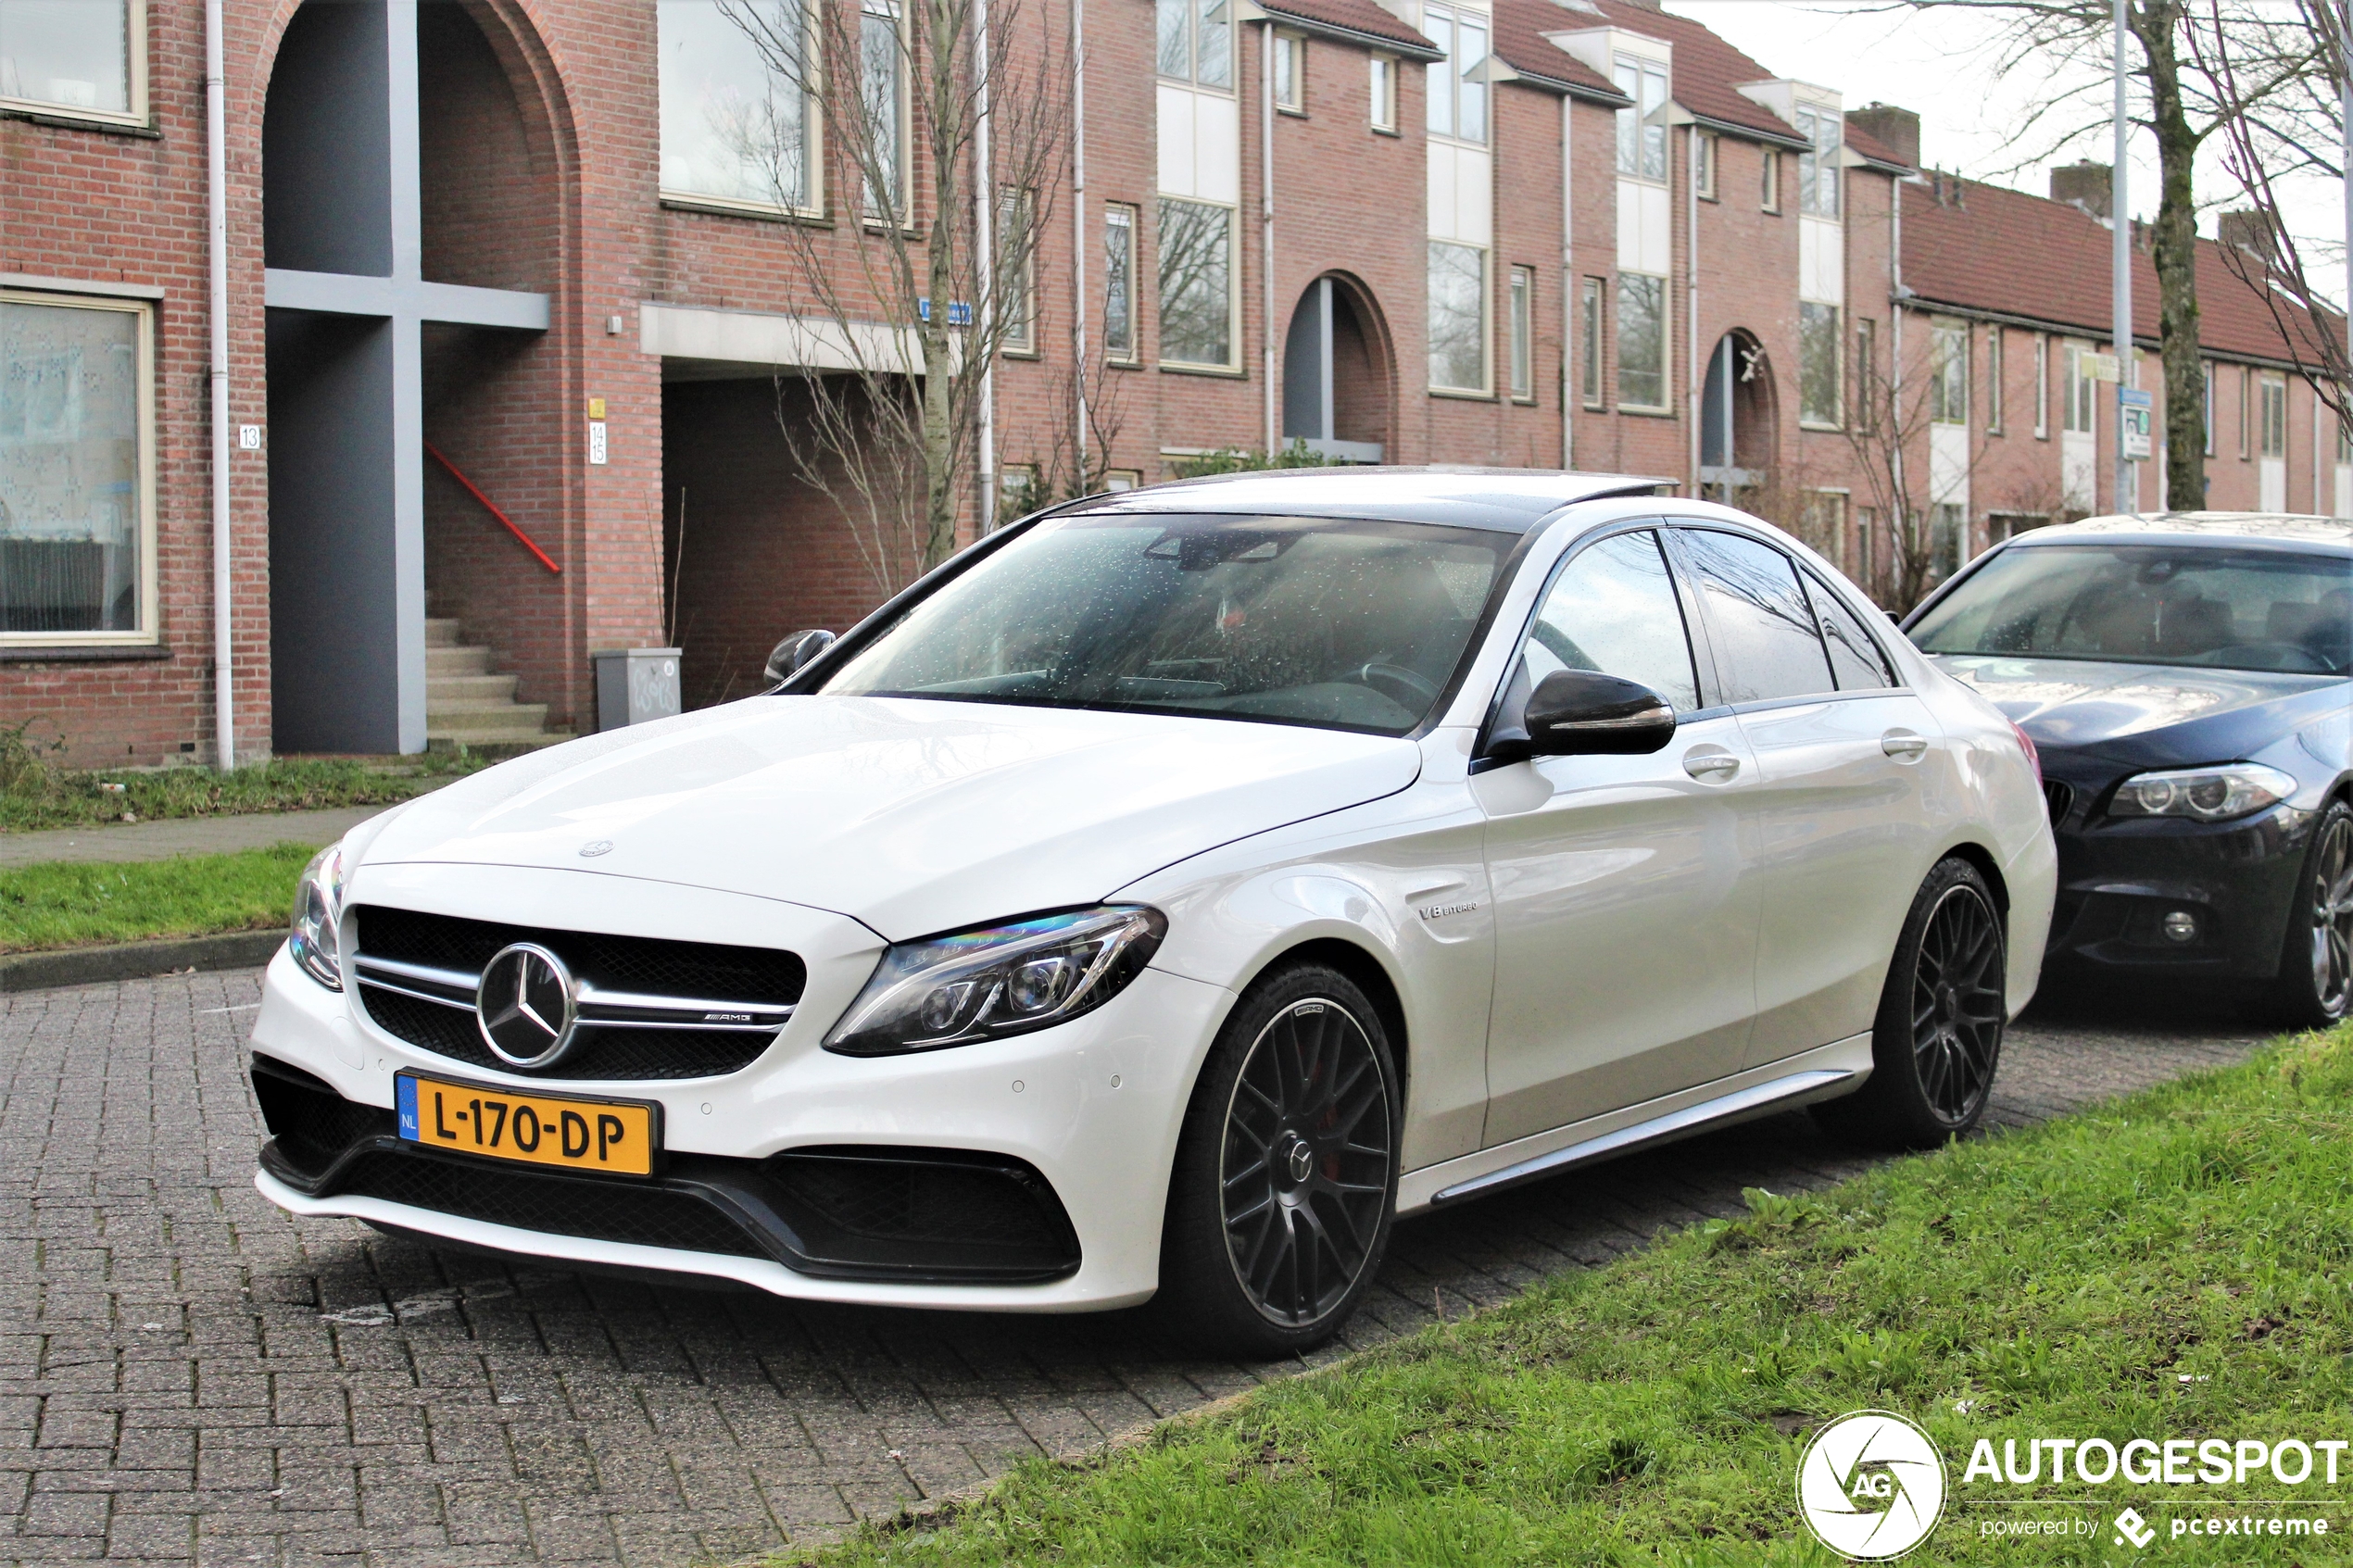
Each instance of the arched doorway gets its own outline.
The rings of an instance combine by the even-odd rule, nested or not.
[[[1724,333],[1710,357],[1702,404],[1700,479],[1704,496],[1738,505],[1738,492],[1763,485],[1773,464],[1777,432],[1775,392],[1770,364],[1759,341],[1743,328]]]
[[[290,18],[272,62],[263,119],[273,749],[283,752],[416,752],[451,728],[453,712],[532,738],[543,714],[510,711],[536,687],[558,701],[573,660],[562,644],[562,586],[462,490],[453,503],[445,471],[461,470],[561,564],[566,549],[560,442],[539,433],[560,428],[564,402],[558,341],[571,330],[555,306],[572,225],[561,221],[563,110],[547,102],[517,35],[496,7],[442,0],[308,0]],[[432,614],[458,620],[490,653],[471,663],[428,653]]]
[[[1285,442],[1303,441],[1309,449],[1335,461],[1379,464],[1392,441],[1393,367],[1385,323],[1376,303],[1359,281],[1341,273],[1327,273],[1311,282],[1293,311],[1285,344],[1282,433]]]

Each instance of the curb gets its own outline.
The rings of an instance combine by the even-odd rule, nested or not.
[[[283,930],[275,929],[12,955],[0,958],[0,994],[144,978],[186,970],[207,971],[263,966],[286,938]]]

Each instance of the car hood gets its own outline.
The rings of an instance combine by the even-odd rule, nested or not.
[[[2347,684],[2342,680],[2307,674],[2066,659],[1940,655],[1932,661],[1977,691],[2017,722],[2045,750],[2079,750],[2151,759],[2177,752],[2183,765],[2245,757],[2343,703]]]
[[[1397,792],[1417,776],[1421,751],[1409,740],[1257,722],[921,700],[824,696],[755,698],[564,745],[466,778],[399,809],[360,850],[360,863],[447,862],[558,868],[750,894],[837,910],[897,941],[1027,912],[1095,901],[1150,872],[1223,843]]]

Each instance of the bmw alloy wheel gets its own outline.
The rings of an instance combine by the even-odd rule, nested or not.
[[[2343,1018],[2353,997],[2353,815],[2332,811],[2324,821],[2322,834],[2312,857],[2312,869],[2309,884],[2309,955],[2314,997],[2322,1012],[2331,1018]]]

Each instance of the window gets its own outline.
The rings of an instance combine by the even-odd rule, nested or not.
[[[864,210],[870,218],[900,218],[906,214],[906,55],[902,35],[903,16],[900,0],[862,0],[859,75],[862,148]]]
[[[1164,196],[1159,205],[1160,358],[1164,363],[1229,369],[1233,367],[1235,336],[1232,261],[1232,208]]]
[[[1938,322],[1931,326],[1930,399],[1930,419],[1935,424],[1967,425],[1969,419],[1969,329],[1966,324]]]
[[[1511,272],[1510,301],[1510,385],[1512,397],[1525,401],[1534,400],[1534,324],[1533,320],[1535,275],[1532,268],[1514,267]]]
[[[1618,276],[1617,320],[1617,402],[1621,406],[1657,410],[1667,408],[1667,344],[1666,280],[1656,276],[1628,272]]]
[[[2353,425],[2341,416],[2336,420],[2335,463],[2342,465],[2353,462]]]
[[[1966,508],[1958,504],[1938,503],[1931,509],[1931,575],[1933,580],[1940,581],[1951,576],[1962,563],[1967,524]]]
[[[1486,354],[1485,281],[1486,252],[1478,248],[1441,241],[1428,242],[1429,383],[1433,388],[1484,393],[1489,387]]]
[[[1036,312],[1035,239],[1028,232],[1033,209],[1029,193],[1010,187],[1000,188],[996,216],[998,264],[994,270],[1010,296],[1002,307],[1001,352],[1032,357],[1038,352]],[[1016,263],[1009,277],[1004,263],[1008,257]]]
[[[1656,62],[1621,56],[1616,59],[1616,83],[1620,93],[1633,101],[1634,107],[1617,111],[1617,170],[1620,176],[1664,183],[1667,174],[1667,128],[1654,122],[1668,97],[1666,67]]]
[[[1878,525],[1877,508],[1861,508],[1856,509],[1856,552],[1855,580],[1868,595],[1871,593],[1876,580],[1876,543]]]
[[[1750,538],[1713,530],[1679,530],[1679,541],[1702,603],[1712,643],[1720,702],[1741,704],[1814,695],[1836,689],[1820,634],[1792,561],[1777,550]]]
[[[1717,168],[1719,150],[1719,139],[1715,133],[1695,132],[1692,136],[1693,181],[1696,194],[1701,199],[1717,200]]]
[[[1883,689],[1899,684],[1881,650],[1856,617],[1829,586],[1809,571],[1803,573],[1805,586],[1817,616],[1839,690]]]
[[[1156,0],[1157,68],[1159,75],[1223,90],[1233,86],[1232,27],[1227,0]]]
[[[151,307],[52,295],[0,295],[0,637],[11,642],[153,642],[156,627],[152,431],[153,327]]]
[[[1802,212],[1831,218],[1840,215],[1841,115],[1834,109],[1800,107],[1796,109],[1796,122],[1800,134],[1808,140],[1809,147],[1799,154],[1799,207]]]
[[[1305,114],[1304,67],[1305,40],[1296,35],[1277,32],[1273,40],[1273,96],[1277,107],[1290,113]]]
[[[1103,339],[1105,357],[1117,361],[1133,362],[1138,353],[1136,312],[1136,209],[1124,205],[1111,204],[1104,210],[1104,312]]]
[[[2005,332],[1999,325],[1989,327],[1986,341],[1986,395],[1987,427],[1990,433],[2003,434],[2005,407],[2004,370],[2004,354]]]
[[[1141,488],[1142,481],[1140,470],[1111,470],[1106,472],[1102,481],[1105,492],[1116,494]]]
[[[1369,62],[1369,124],[1377,131],[1394,132],[1397,128],[1397,61],[1390,56],[1373,55]]]
[[[2242,368],[2237,425],[2238,455],[2243,461],[2251,457],[2251,439],[2252,409],[2255,402],[2256,372],[2250,368]]]
[[[2034,394],[2034,435],[2036,439],[2047,439],[2049,428],[2049,371],[2048,356],[2049,341],[2046,334],[2037,333],[2034,344],[2033,365],[2035,387]]]
[[[2062,412],[2064,430],[2070,433],[2091,433],[2095,428],[2095,382],[2083,362],[2090,350],[2071,345],[2066,348],[2065,360],[2066,389]]]
[[[1523,648],[1523,667],[1529,690],[1560,670],[1586,670],[1613,675],[1648,686],[1680,712],[1693,711],[1700,706],[1692,652],[1679,596],[1655,533],[1644,531],[1612,536],[1587,546],[1567,562],[1547,594]]]
[[[1810,490],[1804,493],[1802,539],[1843,569],[1846,559],[1846,516],[1849,498],[1847,492],[1835,490]]]
[[[2215,455],[2216,401],[2216,367],[2212,361],[2201,361],[2202,383],[2202,415],[2204,430],[2204,456],[2210,458]]]
[[[1769,213],[1779,213],[1780,209],[1779,183],[1779,172],[1780,165],[1780,154],[1777,149],[1766,148],[1762,157],[1760,200],[1761,210]]]
[[[1603,391],[1604,280],[1589,276],[1582,281],[1579,309],[1579,362],[1580,399],[1585,408],[1598,409],[1604,406]]]
[[[2280,458],[2285,456],[2287,434],[2287,387],[2284,377],[2266,375],[2259,382],[2260,403],[2259,452],[2263,458]]]
[[[1424,6],[1423,31],[1446,57],[1428,66],[1428,130],[1432,133],[1481,144],[1487,140],[1486,73],[1483,68],[1488,53],[1488,23],[1481,13],[1428,5]]]
[[[1874,432],[1878,427],[1876,376],[1876,320],[1866,318],[1856,320],[1854,336],[1855,360],[1853,378],[1856,421],[1867,432]]]
[[[83,117],[145,124],[148,115],[145,88],[145,6],[143,0],[11,0],[0,5],[0,99]]]
[[[1800,421],[1810,425],[1834,427],[1842,423],[1841,312],[1836,306],[1808,302],[1800,302]]]
[[[799,0],[749,0],[723,8],[718,0],[660,0],[658,10],[661,191],[666,194],[776,209],[810,211],[822,205],[815,184],[822,163],[812,156],[819,119],[808,114],[799,77],[811,43],[809,15]]]

